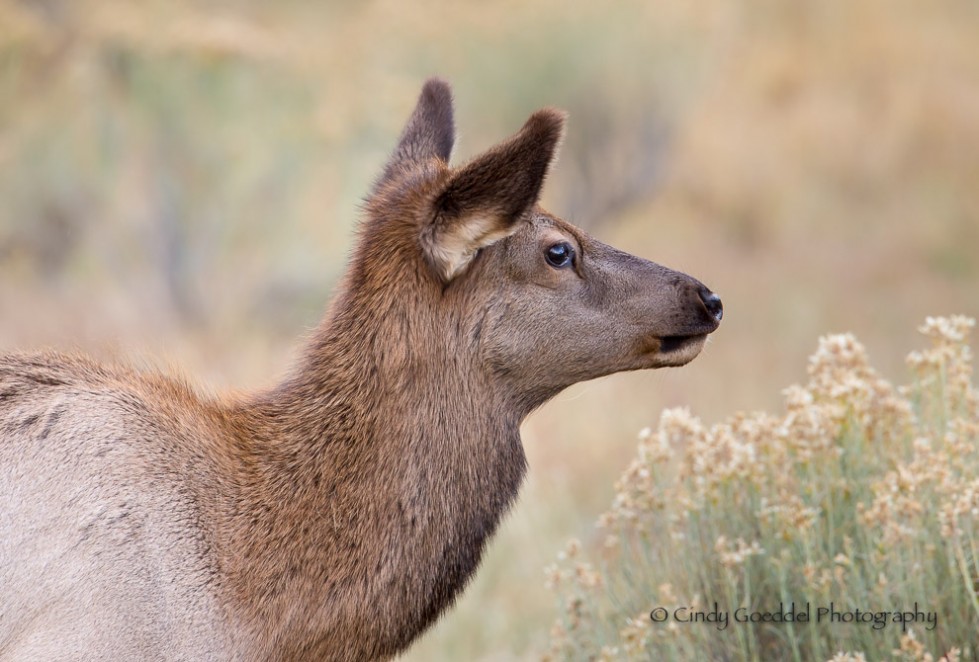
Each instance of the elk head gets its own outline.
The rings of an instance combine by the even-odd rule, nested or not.
[[[553,109],[537,110],[514,136],[457,168],[447,165],[454,140],[451,93],[447,84],[434,78],[428,81],[395,151],[370,196],[358,279],[365,282],[391,270],[382,265],[397,264],[398,277],[416,284],[411,298],[422,296],[425,314],[438,321],[440,337],[453,337],[437,349],[466,355],[470,369],[481,370],[515,396],[522,410],[529,411],[573,383],[621,371],[684,365],[697,356],[723,316],[721,299],[695,278],[607,246],[537,205],[541,189],[562,138],[565,114]]]

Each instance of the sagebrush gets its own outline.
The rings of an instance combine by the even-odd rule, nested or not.
[[[979,518],[979,394],[972,382],[972,354],[966,340],[975,320],[960,316],[928,319],[921,328],[932,346],[908,355],[912,384],[897,388],[870,368],[865,348],[850,334],[823,337],[808,365],[808,384],[786,388],[784,414],[739,414],[708,428],[684,409],[664,410],[657,430],[640,433],[638,454],[617,484],[614,502],[597,524],[602,534],[588,552],[575,540],[545,572],[560,599],[561,612],[552,630],[548,659],[905,660],[974,659],[979,623],[977,522]],[[711,622],[711,614],[728,613],[729,623]],[[786,616],[808,609],[810,620]]]

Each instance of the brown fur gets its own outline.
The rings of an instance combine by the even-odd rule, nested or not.
[[[367,660],[388,658],[401,651],[451,604],[479,564],[482,550],[516,495],[526,467],[518,425],[535,408],[572,383],[619,371],[682,364],[694,358],[720,319],[720,303],[699,281],[604,245],[535,205],[562,134],[564,115],[554,110],[537,111],[515,136],[458,169],[447,166],[454,135],[449,87],[431,79],[369,200],[357,248],[334,303],[290,377],[269,392],[213,400],[177,380],[55,354],[0,357],[0,500],[6,511],[0,521],[0,659],[114,659]],[[548,247],[564,241],[576,251],[573,264],[556,269],[543,258]]]

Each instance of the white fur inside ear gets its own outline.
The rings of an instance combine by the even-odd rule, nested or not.
[[[499,218],[490,216],[473,216],[463,219],[458,219],[443,227],[430,226],[430,231],[423,236],[423,245],[430,259],[443,278],[447,282],[462,273],[478,251],[514,233],[518,228],[518,224],[502,222]]]

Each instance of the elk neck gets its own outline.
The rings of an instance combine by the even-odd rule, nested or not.
[[[360,279],[356,268],[350,272],[329,314],[308,342],[297,369],[280,385],[239,404],[232,416],[245,459],[241,491],[230,510],[234,534],[227,544],[235,591],[246,601],[261,586],[265,599],[252,609],[252,622],[282,622],[297,594],[325,605],[318,625],[315,609],[296,617],[304,622],[282,623],[279,636],[298,641],[294,631],[325,632],[338,623],[337,604],[356,611],[357,606],[342,596],[363,595],[362,610],[383,609],[412,615],[393,639],[421,629],[452,601],[478,564],[485,543],[516,496],[527,465],[518,430],[522,416],[491,376],[475,364],[471,333],[453,313],[425,314],[418,282],[379,282]],[[363,619],[368,613],[349,613],[350,620]]]

